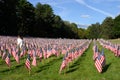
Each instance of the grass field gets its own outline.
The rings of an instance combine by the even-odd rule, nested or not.
[[[29,73],[27,69],[25,67],[25,63],[26,57],[24,57],[20,60],[20,64],[17,64],[15,60],[13,59],[12,58],[11,63],[12,65],[10,69],[9,69],[4,61],[0,58],[0,80],[120,80],[120,66],[119,61],[120,63],[120,58],[114,56],[112,52],[106,49],[104,49],[104,51],[106,58],[106,65],[103,71],[103,73],[98,73],[97,69],[95,68],[93,58],[92,60],[93,54],[92,48],[93,46],[93,42],[92,42],[87,50],[85,51],[83,55],[71,63],[70,64],[61,74],[57,73],[59,72],[59,70],[62,60],[63,56],[62,55],[58,57],[53,56],[46,60],[44,60],[41,62],[38,61],[38,65],[35,67],[32,66],[31,74],[29,76]],[[98,44],[100,50],[103,48]]]
[[[116,39],[114,39],[108,40],[114,44],[120,44],[120,38]]]

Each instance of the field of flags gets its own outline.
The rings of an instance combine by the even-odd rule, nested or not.
[[[33,80],[33,79],[37,80],[41,79],[42,80],[69,80],[67,79],[73,80],[71,79],[80,80],[107,80],[120,79],[119,74],[120,76],[119,69],[120,71],[119,59],[120,53],[119,48],[119,44],[113,44],[113,43],[103,39],[94,40],[84,39],[59,39],[31,38],[25,37],[23,40],[25,41],[21,49],[17,45],[17,37],[4,36],[0,36],[0,80],[13,80],[12,77],[16,80]],[[111,74],[113,73],[118,73],[115,77]],[[112,76],[107,76],[110,75]]]

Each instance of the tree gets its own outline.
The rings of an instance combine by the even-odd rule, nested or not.
[[[17,15],[17,22],[18,34],[25,35],[29,35],[30,34],[31,35],[32,34],[31,31],[33,27],[34,21],[34,17],[35,13],[34,15],[34,9],[33,5],[26,0],[19,0],[17,6],[16,5],[17,13],[16,11]]]
[[[116,18],[115,16],[114,22],[114,26],[113,30],[114,38],[120,38],[120,16],[119,14]]]
[[[73,35],[73,38],[78,38],[78,31],[77,24],[73,23],[72,24],[71,22],[70,27],[73,33],[72,37]]]
[[[82,28],[79,28],[78,31],[78,38],[83,39],[87,38],[86,37],[86,32],[85,34],[86,30]]]
[[[100,37],[105,38],[109,39],[114,37],[113,33],[114,23],[113,19],[111,17],[107,17],[102,23],[101,25],[102,35],[101,33],[102,36]]]
[[[87,38],[93,38],[91,39],[97,38],[95,39],[100,38],[100,24],[98,23],[94,24],[92,24],[92,25],[88,27],[87,32],[86,36],[87,34]]]
[[[0,0],[0,34],[5,35],[14,35],[18,32],[17,31],[16,28],[17,30],[16,25],[16,4],[17,0]]]
[[[52,26],[52,29],[53,37],[59,38],[60,36],[61,38],[63,33],[62,32],[63,20],[59,17],[61,16],[55,15],[54,18]]]
[[[38,3],[36,6],[35,11],[35,17],[36,23],[35,27],[37,30],[41,30],[40,31],[36,31],[38,36],[41,36],[44,37],[42,36],[47,37],[53,36],[49,34],[51,34],[51,29],[54,18],[53,10],[52,9],[50,5],[46,4],[42,4]]]

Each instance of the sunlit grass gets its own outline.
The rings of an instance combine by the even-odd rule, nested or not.
[[[114,44],[120,44],[120,38],[116,39],[114,39],[108,40]]]

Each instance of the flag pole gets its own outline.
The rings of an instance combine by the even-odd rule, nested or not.
[[[29,68],[29,76],[31,74],[31,70]]]
[[[61,74],[61,71],[59,69],[59,74]]]
[[[11,70],[9,65],[8,64],[9,70],[10,71]]]
[[[65,76],[67,70],[65,68],[64,73]]]

